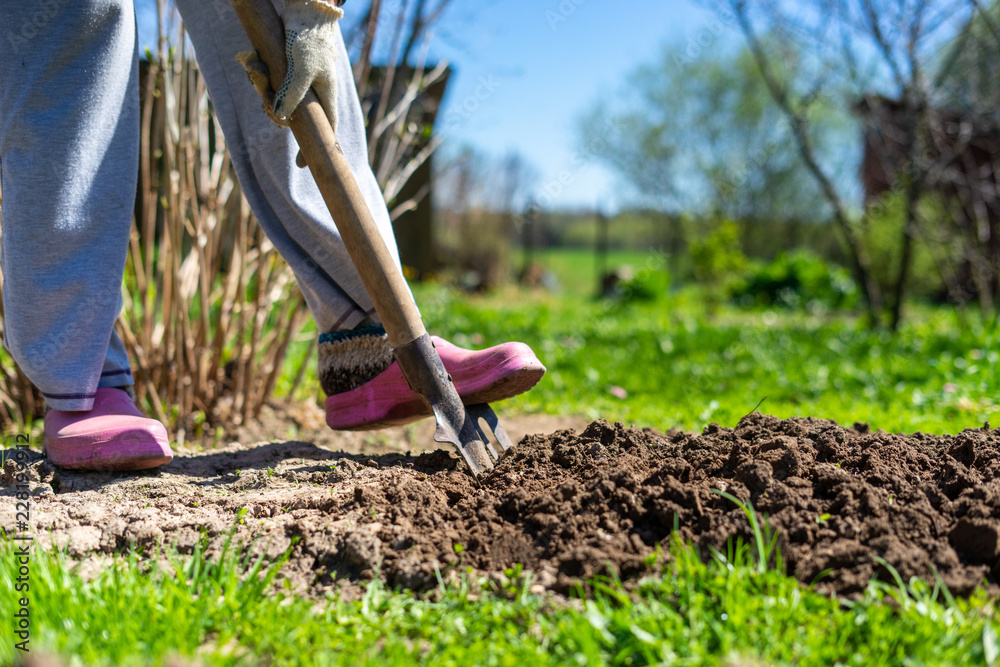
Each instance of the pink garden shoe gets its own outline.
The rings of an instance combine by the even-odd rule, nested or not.
[[[59,467],[92,470],[134,470],[152,468],[169,463],[173,457],[165,427],[158,421],[144,416],[127,393],[117,388],[98,388],[93,408],[89,411],[63,411],[51,409],[46,414],[44,424],[44,450],[50,462]]]
[[[516,342],[510,342],[479,351],[463,349],[435,335],[432,340],[464,403],[470,405],[507,399],[530,390],[547,371],[527,344]],[[327,424],[334,430],[369,430],[407,423],[432,414],[421,397],[411,390],[397,363],[393,361],[387,369],[373,379],[354,389],[329,396],[325,402]]]

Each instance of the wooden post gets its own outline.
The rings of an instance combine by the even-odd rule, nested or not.
[[[609,226],[609,220],[600,207],[596,210],[596,218],[597,228],[595,254],[595,266],[597,274],[597,297],[605,297],[606,289],[605,279],[607,274],[607,265]]]

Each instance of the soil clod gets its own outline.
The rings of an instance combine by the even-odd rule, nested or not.
[[[537,574],[541,585],[563,592],[593,575],[614,573],[626,580],[652,572],[656,544],[667,545],[674,531],[709,557],[735,539],[751,540],[752,531],[744,512],[718,490],[750,503],[777,533],[787,572],[823,591],[848,597],[860,594],[874,577],[893,580],[883,561],[903,577],[939,578],[955,594],[964,596],[983,583],[997,591],[1000,580],[1000,429],[976,428],[951,436],[886,434],[858,421],[852,429],[815,418],[783,420],[754,412],[732,429],[712,424],[701,434],[632,428],[598,419],[579,433],[569,430],[523,438],[476,487],[450,452],[375,457],[339,454],[305,443],[277,443],[181,456],[159,473],[131,475],[59,471],[41,459],[30,463],[38,543],[65,547],[73,559],[134,549],[149,553],[166,544],[189,554],[204,533],[217,550],[232,528],[245,547],[275,558],[297,537],[285,575],[300,592],[315,594],[333,586],[343,587],[378,576],[392,585],[422,590],[470,568],[496,577],[518,564]],[[14,523],[13,502],[0,504],[0,525],[9,531]],[[13,495],[11,471],[4,467],[0,495]]]

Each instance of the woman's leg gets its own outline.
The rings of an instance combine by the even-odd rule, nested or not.
[[[328,395],[352,389],[376,377],[392,364],[392,353],[375,309],[309,170],[294,165],[298,147],[289,129],[275,125],[263,111],[261,100],[234,55],[252,48],[229,0],[177,0],[193,45],[243,190],[263,230],[291,268],[320,331],[318,370],[320,384]],[[338,92],[338,140],[382,236],[399,267],[397,251],[387,207],[369,163],[364,120],[346,49],[338,32],[337,46]]]
[[[121,287],[136,191],[139,136],[137,49],[132,0],[54,0],[36,3],[0,1],[0,18],[7,33],[0,42],[0,177],[2,181],[3,227],[0,248],[3,276],[5,343],[30,380],[42,391],[50,408],[45,417],[44,448],[52,464],[71,468],[124,470],[155,467],[171,461],[172,455],[164,425],[141,414],[128,394],[113,388],[133,384],[128,359],[113,326],[121,306]]]
[[[3,272],[4,343],[52,408],[69,411],[91,410],[98,388],[133,384],[128,359],[113,326],[121,305],[121,286],[136,190],[139,118],[135,23],[131,0],[57,0],[34,2],[0,0],[0,155],[2,186],[2,236],[0,254]]]
[[[430,415],[425,403],[415,395],[393,361],[392,352],[373,306],[309,170],[295,167],[296,143],[289,129],[276,126],[263,111],[260,99],[234,55],[252,48],[228,0],[177,0],[245,194],[264,231],[292,268],[320,330],[318,375],[326,395],[327,423],[335,429],[376,428]],[[459,392],[476,400],[500,400],[527,390],[539,380],[545,369],[526,345],[512,343],[474,353],[438,340],[443,363],[455,377]],[[338,40],[338,140],[379,229],[398,266],[399,260],[386,204],[369,164],[364,120],[343,38]]]
[[[252,49],[229,0],[178,0],[177,4],[189,34],[216,113],[224,133],[240,184],[260,225],[294,273],[320,331],[346,331],[377,320],[377,315],[309,169],[296,167],[294,161],[298,148],[290,130],[275,125],[262,110],[261,98],[252,87],[242,66],[235,59],[235,54]],[[338,139],[376,223],[393,256],[398,254],[387,207],[369,164],[363,116],[348,57],[341,38],[338,45]]]

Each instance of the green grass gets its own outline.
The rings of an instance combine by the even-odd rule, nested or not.
[[[552,272],[557,279],[561,294],[576,298],[593,296],[598,290],[597,267],[594,250],[559,248],[538,250],[535,260]],[[614,270],[626,266],[635,271],[643,270],[650,262],[660,262],[659,257],[647,251],[629,250],[609,250],[607,257],[607,270]]]
[[[699,429],[711,421],[731,426],[763,400],[760,410],[782,417],[817,416],[848,424],[861,420],[890,431],[954,432],[989,421],[1000,425],[1000,374],[993,372],[1000,362],[1000,325],[961,324],[953,311],[914,307],[903,330],[895,336],[869,330],[848,317],[821,317],[780,311],[750,312],[724,310],[711,320],[700,308],[695,291],[685,290],[656,302],[617,303],[515,292],[484,298],[465,298],[443,288],[426,287],[417,291],[427,328],[460,344],[486,346],[513,339],[524,340],[536,350],[549,372],[533,391],[504,405],[503,411],[569,413],[658,427]],[[628,392],[624,400],[611,393],[616,386]]]
[[[210,665],[268,664],[289,665],[403,665],[417,663],[447,665],[720,665],[725,659],[754,658],[787,665],[997,665],[999,617],[983,596],[957,602],[919,582],[894,588],[872,585],[863,599],[847,605],[801,588],[796,582],[754,561],[755,549],[737,545],[704,564],[690,549],[675,544],[660,576],[645,580],[628,593],[615,581],[597,581],[588,597],[571,602],[529,593],[531,576],[509,571],[513,583],[500,585],[468,576],[425,597],[396,593],[372,583],[358,602],[329,599],[318,603],[287,595],[263,596],[279,564],[265,569],[226,550],[218,561],[205,562],[198,556],[144,573],[135,557],[120,560],[85,582],[58,552],[33,554],[30,595],[32,649],[60,653],[90,665],[160,664],[177,654]],[[12,542],[0,539],[0,663],[9,664],[15,658],[9,621],[14,603]]]
[[[655,302],[595,301],[592,297],[594,278],[593,258],[588,251],[563,250],[543,253],[544,262],[556,272],[565,291],[556,295],[512,289],[484,297],[471,297],[433,284],[414,287],[428,330],[468,347],[481,347],[515,339],[530,343],[550,371],[532,392],[501,405],[502,412],[539,412],[601,417],[665,429],[677,427],[699,430],[710,422],[732,425],[763,400],[760,410],[782,417],[817,416],[848,424],[861,420],[888,431],[951,433],[989,421],[1000,425],[1000,375],[991,371],[1000,363],[1000,325],[985,325],[974,317],[964,324],[953,310],[911,305],[903,330],[893,337],[885,331],[871,332],[849,315],[810,316],[790,311],[741,311],[729,308],[709,319],[696,289],[683,289]],[[283,397],[301,362],[310,366],[296,398],[305,401],[316,394],[315,355],[306,358],[307,339],[293,344],[277,393]],[[614,263],[628,263],[639,272],[660,266],[655,255],[627,251],[613,253]],[[623,400],[611,392],[622,387],[628,394]]]
[[[175,653],[209,664],[409,664],[415,661],[452,665],[617,664],[718,665],[736,655],[783,665],[999,665],[998,611],[983,593],[958,602],[923,582],[901,582],[895,589],[873,584],[864,600],[849,605],[808,591],[773,567],[765,531],[758,543],[704,563],[678,544],[662,573],[625,595],[614,582],[600,583],[582,600],[569,604],[531,594],[526,583],[495,589],[467,574],[463,582],[426,599],[372,585],[361,601],[313,601],[262,592],[268,588],[243,574],[254,566],[229,553],[215,566],[190,557],[166,569],[148,571],[133,558],[104,569],[94,580],[84,581],[60,555],[35,553],[32,569],[33,646],[98,665],[158,664]],[[763,399],[762,411],[780,416],[813,415],[849,424],[859,420],[890,431],[953,432],[988,421],[1000,424],[1000,327],[960,321],[954,311],[915,308],[898,336],[870,332],[849,317],[825,318],[793,313],[725,310],[708,318],[695,291],[683,290],[654,302],[594,302],[588,253],[565,253],[550,264],[568,287],[559,297],[514,290],[472,299],[434,285],[415,289],[428,328],[464,346],[481,347],[516,338],[531,343],[550,371],[534,391],[500,406],[500,413],[539,412],[600,417],[662,428],[700,428],[710,421],[732,426]],[[12,543],[0,539],[0,665],[11,661]],[[295,343],[278,390],[287,389],[309,344],[305,339]],[[298,397],[315,396],[315,358]],[[611,393],[616,386],[628,392],[624,400]]]
[[[596,293],[597,285],[597,269],[592,251],[583,249],[540,249],[535,258],[554,275],[558,284],[558,298],[576,302],[585,302]],[[310,320],[297,339],[290,344],[287,354],[285,366],[276,384],[275,393],[277,397],[286,397],[299,368],[303,363],[307,366],[306,374],[295,395],[298,400],[308,400],[316,395],[316,358],[315,351],[310,355],[309,340],[318,335],[314,323]],[[432,285],[416,285],[414,289],[423,314],[433,333],[461,334],[460,330],[448,323],[448,313],[441,309],[442,305],[449,306],[464,298],[455,293],[442,302],[446,290]],[[636,271],[663,263],[659,256],[645,251],[613,250],[608,253],[608,270],[626,266]],[[485,298],[482,303],[502,302],[503,295],[495,295]],[[522,332],[511,329],[510,336],[517,338]],[[519,294],[516,303],[524,303]]]

